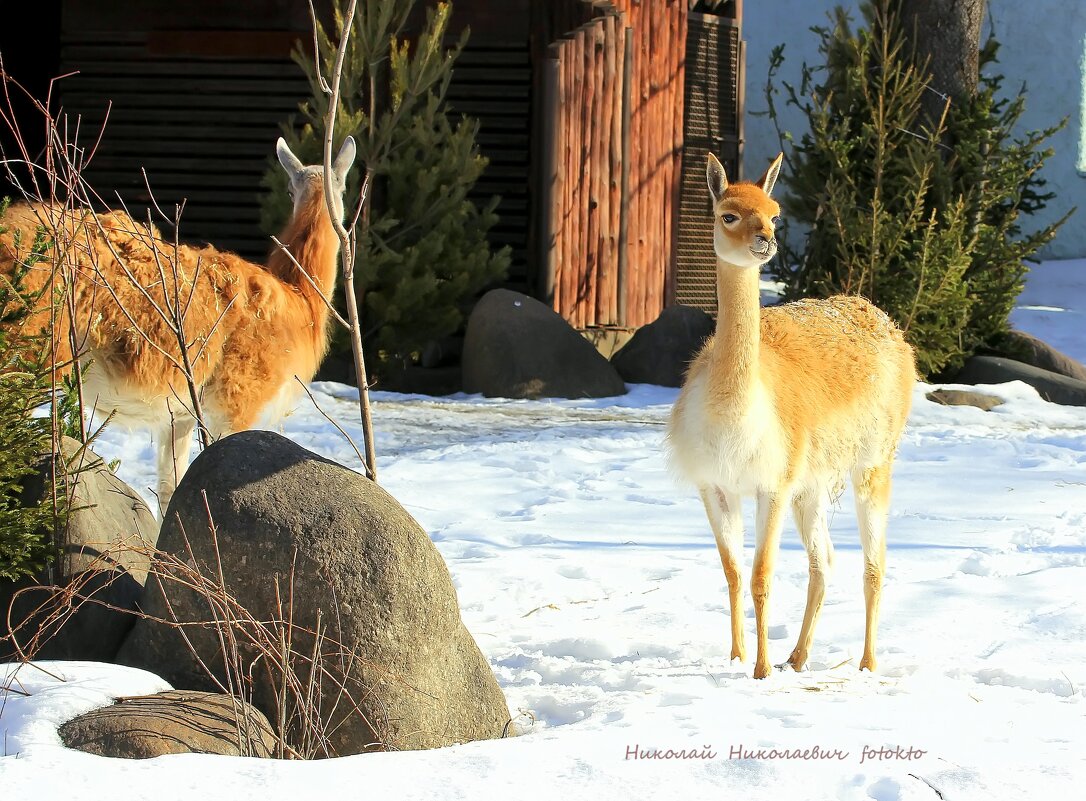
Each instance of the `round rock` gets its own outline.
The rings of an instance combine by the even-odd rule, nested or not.
[[[308,677],[308,660],[318,623],[326,634],[324,668],[332,672],[319,681],[322,720],[334,754],[345,755],[369,750],[430,748],[503,735],[510,713],[489,665],[461,620],[457,598],[446,564],[424,530],[384,489],[366,478],[270,432],[248,431],[231,436],[206,448],[187,471],[167,511],[158,548],[185,560],[190,559],[186,542],[191,543],[192,557],[205,576],[216,577],[221,564],[227,592],[257,620],[272,621],[271,630],[283,630],[282,620],[293,620],[291,639],[299,676]],[[150,620],[140,620],[122,649],[120,661],[156,672],[177,687],[208,690],[214,687],[176,629]],[[151,578],[143,608],[152,617],[185,622],[209,621],[214,618],[204,597],[179,583]],[[277,696],[281,689],[281,675],[257,669],[252,702],[272,720],[279,720]],[[185,628],[194,649],[215,672],[222,674],[221,643],[215,626]],[[241,664],[250,665],[257,651],[240,642]],[[304,739],[300,729],[286,731],[288,743]],[[341,681],[352,696],[335,703]],[[212,537],[208,509],[216,527]]]
[[[626,382],[643,383],[674,387],[682,386],[688,365],[697,354],[707,338],[713,334],[715,326],[713,318],[702,310],[690,306],[677,305],[666,308],[654,322],[639,329],[621,350],[612,357],[612,363]]]
[[[10,635],[8,609],[16,638],[23,648],[34,646],[34,658],[112,662],[136,620],[133,615],[142,593],[160,526],[140,496],[113,473],[101,458],[72,438],[64,438],[60,456],[43,455],[35,473],[24,479],[22,497],[25,504],[50,497],[56,461],[63,459],[70,501],[66,528],[57,534],[57,556],[50,570],[17,582],[0,582],[0,659],[12,658],[16,653],[4,636]],[[71,613],[58,618],[49,613],[69,605],[63,593],[70,588],[91,602],[79,602]]]
[[[477,303],[469,319],[463,347],[462,364],[463,387],[465,392],[482,394],[487,397],[526,398],[557,397],[562,398],[611,397],[625,394],[626,389],[622,379],[610,362],[560,316],[541,302],[520,293],[504,289],[497,289],[489,292]]]
[[[1086,366],[1040,339],[1030,334],[1012,329],[1004,337],[1003,355],[1026,363],[1035,367],[1086,382]]]
[[[224,694],[173,690],[146,696],[119,698],[116,704],[91,711],[62,725],[58,731],[66,747],[102,756],[135,759],[151,758],[168,754],[195,753],[234,756],[273,757],[277,755],[277,739],[265,716],[251,706]]]
[[[1086,406],[1086,382],[1010,359],[988,356],[973,356],[967,360],[962,369],[953,380],[954,383],[979,385],[984,384],[998,384],[1018,380],[1035,388],[1044,400],[1064,405]]]

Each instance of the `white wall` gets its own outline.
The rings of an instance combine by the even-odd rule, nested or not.
[[[1024,83],[1028,92],[1022,130],[1043,128],[1068,116],[1068,126],[1049,141],[1055,152],[1042,171],[1049,190],[1058,193],[1037,221],[1056,219],[1075,205],[1079,210],[1066,222],[1052,243],[1040,255],[1045,258],[1086,258],[1086,0],[1037,0],[1026,4],[1009,0],[990,0],[982,40],[993,30],[1001,44],[1000,59],[994,70],[1004,75],[1004,91],[1015,92]],[[745,159],[746,178],[756,178],[778,151],[778,141],[770,119],[751,114],[766,110],[764,91],[771,49],[784,42],[786,62],[778,76],[798,86],[801,63],[819,64],[816,35],[808,29],[815,25],[829,25],[828,11],[837,3],[826,0],[748,0],[744,5],[744,38],[747,44]],[[783,127],[798,137],[805,129],[804,118],[792,109],[784,109],[783,97],[777,99]],[[840,4],[853,10],[854,21],[859,19],[856,0],[840,0]]]

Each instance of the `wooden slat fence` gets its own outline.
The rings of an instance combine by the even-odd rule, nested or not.
[[[536,4],[534,28],[547,41],[536,132],[541,138],[541,220],[537,242],[542,277],[540,294],[575,327],[638,326],[653,321],[667,303],[674,252],[672,229],[677,208],[683,134],[683,75],[687,11],[685,0],[617,0],[606,2],[568,1]]]

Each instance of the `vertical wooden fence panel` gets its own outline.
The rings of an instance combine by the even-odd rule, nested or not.
[[[545,53],[558,63],[552,66],[555,102],[550,102],[544,85],[542,109],[553,118],[540,121],[555,128],[552,142],[544,137],[546,155],[543,179],[551,194],[540,229],[541,286],[553,288],[548,297],[554,308],[576,327],[639,326],[655,320],[671,295],[675,216],[683,139],[683,71],[688,5],[686,0],[560,0],[535,6],[535,24],[552,45]],[[625,75],[625,41],[632,36],[633,61]],[[623,124],[628,114],[628,154],[623,147]],[[624,194],[622,177],[625,168],[629,176]],[[624,84],[628,79],[629,97],[624,99]],[[619,263],[626,265],[620,281]]]
[[[659,315],[668,299],[673,268],[674,208],[678,195],[683,139],[683,75],[685,56],[682,44],[686,40],[688,4],[685,0],[615,0],[615,6],[624,13],[634,39],[631,84],[630,176],[628,198],[628,224],[626,294],[627,314],[620,324],[633,327],[651,322]]]

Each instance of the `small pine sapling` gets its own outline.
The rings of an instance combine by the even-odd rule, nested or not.
[[[343,64],[341,101],[336,117],[335,141],[351,133],[359,143],[359,158],[370,178],[370,192],[359,219],[356,259],[357,285],[367,363],[378,372],[411,362],[427,343],[456,332],[478,292],[504,277],[511,257],[508,248],[492,251],[486,236],[497,220],[495,198],[481,209],[467,196],[487,165],[476,144],[478,123],[464,116],[453,124],[445,101],[454,62],[466,42],[467,32],[449,49],[443,45],[452,9],[448,2],[428,9],[425,27],[410,43],[402,36],[415,0],[360,3]],[[283,124],[284,137],[301,159],[317,157],[323,141],[328,99],[312,56],[299,49],[293,56],[310,81],[313,95],[299,106],[299,115]],[[264,180],[270,190],[263,207],[264,227],[271,232],[289,209],[289,196],[273,169]],[[322,73],[329,76],[344,19],[337,5],[333,36],[316,23],[315,42]],[[333,341],[333,349],[345,349],[345,337]],[[348,185],[348,196],[355,196],[356,186]]]
[[[32,243],[16,243],[20,253],[26,253],[10,276],[0,276],[0,580],[14,580],[38,571],[51,556],[51,533],[62,526],[65,503],[63,487],[54,498],[43,498],[28,502],[23,496],[23,481],[37,471],[40,460],[52,451],[54,439],[51,417],[34,413],[52,399],[50,359],[52,350],[48,333],[32,337],[23,333],[23,323],[49,299],[44,290],[30,292],[24,287],[29,272],[47,259],[49,244],[41,233]],[[0,205],[0,219],[8,204],[4,200]]]

